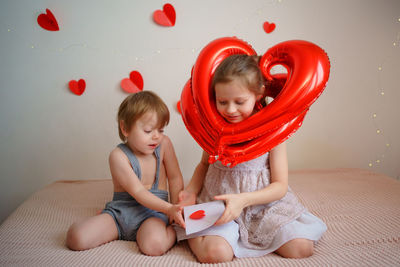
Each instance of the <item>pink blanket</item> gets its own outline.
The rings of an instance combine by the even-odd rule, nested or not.
[[[386,176],[359,169],[337,169],[333,170],[303,170],[290,172],[289,182],[293,190],[309,211],[321,218],[328,225],[328,230],[316,245],[314,255],[305,259],[285,259],[273,254],[257,258],[241,258],[218,266],[389,266],[400,266],[400,182]],[[66,232],[71,223],[81,218],[94,215],[112,197],[112,180],[80,180],[78,181],[61,181],[51,184],[34,194],[0,225],[0,266],[146,266],[195,266],[199,265],[185,242],[177,245],[161,257],[150,257],[141,254],[135,242],[121,241],[114,241],[94,249],[78,252],[68,250],[65,245]]]

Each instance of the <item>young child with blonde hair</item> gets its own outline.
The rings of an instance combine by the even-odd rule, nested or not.
[[[129,95],[120,105],[118,113],[119,135],[123,143],[119,144],[110,154],[109,163],[114,189],[114,193],[112,201],[106,204],[105,208],[100,214],[75,223],[70,228],[67,234],[67,246],[73,250],[86,250],[117,239],[135,241],[143,254],[154,256],[162,255],[172,247],[176,240],[175,231],[169,223],[174,222],[184,227],[181,206],[177,205],[179,192],[183,189],[183,179],[171,141],[164,133],[164,128],[169,122],[169,111],[164,102],[154,93],[150,91],[143,91],[138,93]]]

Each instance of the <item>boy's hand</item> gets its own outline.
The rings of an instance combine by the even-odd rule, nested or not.
[[[219,200],[223,200],[225,203],[225,210],[221,217],[216,221],[215,225],[221,225],[229,222],[238,218],[242,211],[245,207],[245,203],[240,194],[227,194],[223,195],[219,195],[214,197],[214,199]]]
[[[174,205],[172,204],[168,211],[167,215],[169,218],[170,223],[174,222],[181,226],[181,227],[185,228],[185,223],[182,214],[183,207],[180,205]]]
[[[193,193],[188,191],[182,190],[184,191],[179,192],[178,199],[178,204],[182,206],[188,206],[196,204],[196,195]]]

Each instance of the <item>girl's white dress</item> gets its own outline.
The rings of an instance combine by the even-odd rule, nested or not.
[[[231,246],[236,257],[255,257],[264,255],[274,251],[292,239],[301,238],[317,241],[327,229],[326,225],[320,219],[309,212],[306,209],[298,200],[289,187],[287,194],[281,199],[267,204],[251,206],[244,209],[239,218],[226,224],[218,226],[213,226],[200,232],[195,233],[187,236],[184,229],[176,227],[178,241],[198,236],[215,235],[225,238]],[[257,158],[240,164],[230,168],[225,166],[219,161],[210,165],[204,181],[203,188],[197,199],[197,203],[202,203],[214,201],[214,196],[224,194],[251,192],[264,188],[270,184],[269,159],[269,152]]]

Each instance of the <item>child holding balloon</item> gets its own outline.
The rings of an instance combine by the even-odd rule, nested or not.
[[[191,180],[184,191],[180,192],[179,196],[180,204],[185,205],[221,200],[225,201],[225,211],[213,226],[205,230],[187,236],[178,228],[178,240],[188,239],[189,246],[200,262],[211,263],[230,261],[235,257],[257,257],[273,252],[288,258],[304,258],[313,254],[314,242],[318,240],[326,230],[326,225],[318,218],[306,210],[293,193],[288,185],[288,165],[285,143],[281,143],[265,154],[257,158],[239,164],[231,168],[225,166],[219,161],[212,164],[208,163],[209,154],[204,151],[200,162],[197,166]],[[237,123],[247,119],[266,105],[264,97],[265,89],[265,84],[263,76],[258,66],[258,56],[232,55],[223,60],[216,70],[211,85],[214,91],[216,107],[219,114],[229,123]]]
[[[67,236],[67,246],[73,250],[86,250],[117,239],[132,241],[136,241],[141,252],[147,255],[154,256],[162,255],[174,245],[176,240],[176,234],[169,222],[174,221],[183,227],[185,226],[182,216],[182,207],[177,205],[179,192],[183,187],[183,180],[175,153],[170,139],[162,132],[169,121],[169,111],[164,102],[154,93],[150,91],[141,91],[141,92],[129,95],[121,104],[118,112],[119,134],[123,143],[119,144],[110,154],[109,158],[110,170],[112,175],[114,188],[113,200],[107,203],[105,209],[99,214],[75,223],[70,227]],[[169,185],[170,192],[166,191]],[[169,195],[172,203],[169,203]]]

